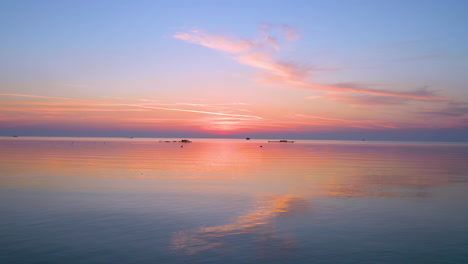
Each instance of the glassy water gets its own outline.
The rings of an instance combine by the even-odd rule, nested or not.
[[[42,138],[0,138],[0,263],[468,263],[468,144],[320,141],[297,141],[293,143],[269,143],[265,140],[232,140],[194,139],[192,143],[165,143],[155,139]]]

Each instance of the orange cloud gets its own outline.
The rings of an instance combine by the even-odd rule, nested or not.
[[[204,103],[187,103],[181,102],[171,103],[155,102],[145,99],[141,99],[142,103],[110,103],[102,101],[88,100],[83,100],[72,98],[43,96],[39,95],[7,94],[1,94],[5,96],[29,97],[35,100],[23,101],[4,101],[0,109],[0,117],[3,111],[8,113],[9,118],[0,118],[2,125],[7,126],[9,122],[14,126],[20,122],[24,124],[31,122],[46,122],[67,117],[67,124],[75,124],[84,120],[91,122],[101,122],[100,125],[114,123],[124,127],[173,127],[178,129],[189,128],[214,132],[218,131],[231,132],[249,126],[253,126],[264,117],[249,114],[249,110],[243,109],[245,104],[241,103],[210,104]],[[36,98],[49,100],[36,100]],[[163,112],[173,112],[172,114]]]

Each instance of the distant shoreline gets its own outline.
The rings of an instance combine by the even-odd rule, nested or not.
[[[0,136],[0,140],[62,140],[91,141],[95,140],[100,141],[129,141],[142,142],[179,141],[183,138],[174,138],[154,137],[150,138],[146,137],[85,137],[59,136]],[[434,144],[457,145],[468,145],[468,141],[414,141],[406,140],[408,141],[401,140],[397,141],[383,140],[367,140],[363,141],[362,139],[349,140],[333,139],[297,139],[295,138],[287,141],[293,141],[296,143],[332,143],[334,144],[341,143],[369,145],[376,144],[429,144],[436,145]],[[228,138],[188,137],[183,137],[191,140],[194,143],[202,141],[230,141],[234,142],[257,143],[279,142],[282,139],[272,138],[254,138],[247,140],[244,138]]]

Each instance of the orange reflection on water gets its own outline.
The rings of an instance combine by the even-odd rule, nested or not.
[[[293,144],[269,143],[261,141],[197,140],[190,144],[172,143],[162,143],[154,139],[144,141],[136,139],[106,140],[28,140],[0,140],[0,183],[4,186],[36,188],[53,186],[58,189],[81,190],[95,185],[99,193],[116,184],[120,191],[139,193],[149,191],[160,193],[172,192],[185,204],[190,204],[188,193],[202,195],[209,199],[231,194],[257,198],[253,205],[245,205],[231,221],[222,224],[176,232],[172,237],[171,244],[174,251],[183,254],[194,254],[207,250],[225,249],[230,239],[240,235],[255,234],[259,255],[269,246],[265,241],[276,240],[287,251],[296,245],[293,238],[279,234],[275,225],[279,218],[293,214],[302,214],[314,209],[309,205],[318,197],[427,197],[427,187],[443,186],[466,174],[466,148],[451,146],[409,145],[358,143],[354,144],[344,143],[297,142]]]
[[[10,175],[52,175],[60,177],[101,178],[140,178],[157,180],[162,179],[182,183],[186,178],[199,183],[196,188],[207,191],[220,188],[220,184],[235,191],[240,187],[248,192],[284,193],[296,195],[307,195],[311,192],[332,196],[374,196],[383,195],[392,196],[390,188],[424,188],[443,185],[450,181],[450,176],[464,171],[465,164],[457,155],[457,147],[441,148],[446,152],[440,153],[440,148],[423,147],[364,145],[315,144],[311,143],[277,144],[264,141],[250,142],[243,141],[199,140],[189,144],[173,143],[161,143],[157,140],[141,141],[123,140],[119,141],[99,140],[90,141],[76,140],[54,140],[56,141],[19,140],[0,140],[0,155],[4,179]],[[13,183],[16,179],[12,177],[8,180]],[[185,189],[195,185],[186,184]]]
[[[283,196],[264,197],[258,200],[254,207],[254,210],[238,217],[231,223],[224,225],[208,227],[202,227],[192,230],[178,232],[174,234],[171,242],[173,250],[180,253],[190,254],[194,254],[202,251],[214,249],[224,246],[227,238],[242,234],[256,234],[258,240],[271,239],[273,238],[272,234],[276,233],[274,225],[274,220],[280,216],[289,213],[299,212],[307,210],[308,206],[308,202],[299,196],[289,195],[281,195]],[[282,238],[274,235],[276,239],[281,240],[285,239],[283,245],[292,245],[290,238]]]

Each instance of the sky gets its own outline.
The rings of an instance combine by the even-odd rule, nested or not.
[[[374,140],[468,141],[468,1],[397,0],[263,1],[138,1],[100,0],[92,1],[47,1],[1,0],[0,8],[0,136],[61,136],[198,137]]]

